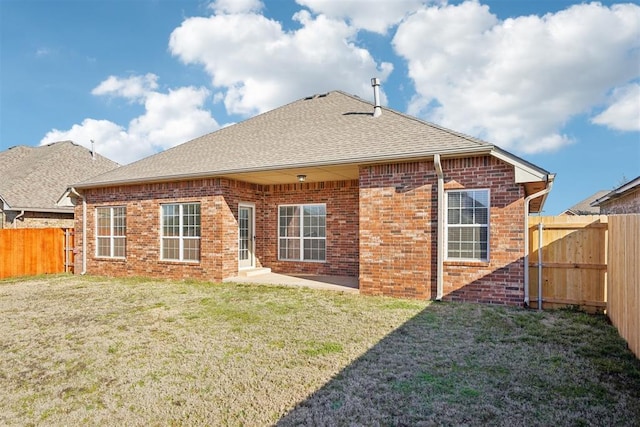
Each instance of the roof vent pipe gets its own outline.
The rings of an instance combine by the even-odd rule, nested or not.
[[[380,79],[375,77],[371,79],[371,84],[374,90],[374,110],[373,117],[379,117],[382,113],[380,102],[380,95],[379,91],[380,83]]]
[[[92,160],[95,160],[95,143],[93,139],[90,140],[91,144],[91,152]]]

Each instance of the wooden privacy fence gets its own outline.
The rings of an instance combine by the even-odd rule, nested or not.
[[[67,272],[73,272],[73,257],[74,237],[71,229],[51,228],[43,228],[39,229],[0,229],[0,279],[9,277]]]
[[[539,288],[542,290],[542,308],[557,308],[569,305],[577,305],[588,311],[602,311],[606,308],[608,216],[577,216],[531,217],[529,223],[529,287],[531,307],[538,307]]]
[[[609,216],[608,268],[607,309],[607,315],[618,330],[620,334],[627,342],[631,350],[640,358],[640,215],[615,215]]]

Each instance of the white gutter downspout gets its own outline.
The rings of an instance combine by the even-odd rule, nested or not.
[[[553,179],[547,181],[548,185],[544,189],[525,198],[524,203],[524,231],[525,229],[524,236],[524,303],[527,308],[530,302],[529,289],[529,223],[528,219],[529,215],[529,202],[534,199],[549,193],[553,185]]]
[[[437,264],[436,283],[437,287],[436,292],[436,300],[439,301],[443,298],[443,273],[444,251],[444,177],[439,154],[434,154],[434,164],[438,179],[437,184],[437,201],[438,205],[437,218]]]
[[[69,192],[82,199],[82,268],[81,275],[85,275],[87,268],[87,242],[86,237],[87,225],[86,227],[87,219],[87,214],[86,201],[85,197],[81,195],[77,192],[75,188],[71,187]]]
[[[17,228],[17,220],[25,215],[25,210],[21,210],[21,212],[17,215],[14,217],[13,222],[13,227],[14,229]]]

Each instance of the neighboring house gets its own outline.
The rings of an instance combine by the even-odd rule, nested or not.
[[[63,141],[37,147],[16,146],[0,153],[0,228],[74,227],[74,206],[58,206],[56,202],[69,185],[114,169],[119,165],[100,155],[92,155],[91,151],[70,141]]]
[[[522,304],[527,298],[525,287],[526,227],[527,213],[540,211],[555,176],[491,144],[368,102],[339,91],[302,99],[75,185],[68,193],[76,196],[76,242],[84,244],[79,271],[108,276],[147,276],[171,278],[194,278],[218,281],[264,266],[277,273],[330,275],[358,277],[361,294],[477,301],[501,304]]]
[[[606,190],[601,190],[574,205],[561,213],[559,215],[567,215],[571,216],[582,215],[600,215],[600,210],[599,206],[591,206],[591,203],[609,192]]]
[[[638,177],[620,186],[600,197],[591,203],[592,206],[599,207],[601,214],[609,215],[616,214],[621,214],[640,213],[640,175]]]

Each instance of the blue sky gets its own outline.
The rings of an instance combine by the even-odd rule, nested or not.
[[[130,162],[308,95],[339,89],[371,100],[370,77],[380,76],[386,106],[489,141],[558,175],[545,209],[545,214],[556,214],[595,192],[617,186],[625,176],[628,180],[640,175],[640,4],[615,2],[587,3],[558,0],[436,1],[217,0],[213,2],[165,0],[60,1],[0,0],[0,151],[15,145],[37,145],[69,138],[87,147],[94,138],[99,152],[121,163]]]

